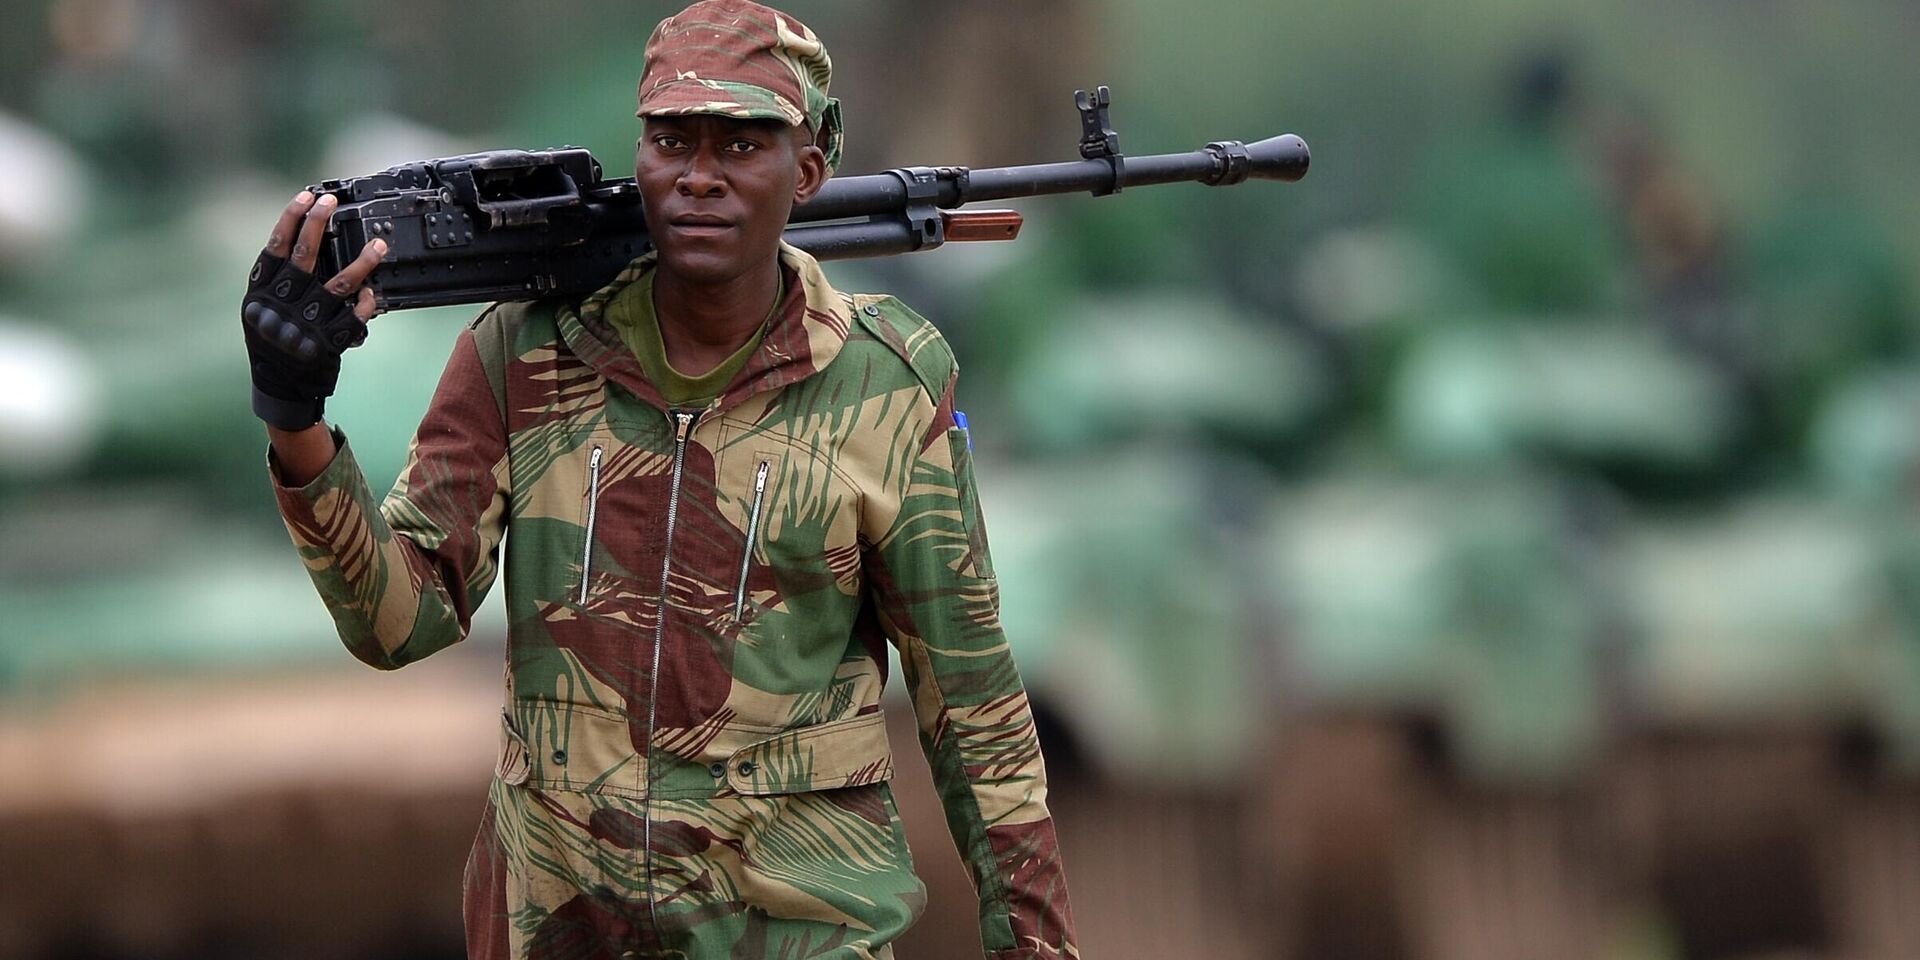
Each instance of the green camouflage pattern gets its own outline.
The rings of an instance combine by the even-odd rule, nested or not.
[[[826,95],[831,83],[831,60],[822,43],[809,28],[791,16],[748,0],[703,0],[660,22],[647,43],[642,77],[639,82],[637,116],[712,114],[748,119],[778,119],[790,125],[809,124],[818,136],[830,170],[838,166],[844,141],[844,128],[838,101]]]
[[[496,777],[465,879],[471,957],[881,957],[925,907],[887,784],[892,769],[879,701],[894,644],[953,836],[978,890],[982,944],[994,959],[1078,957],[1033,716],[1003,632],[965,433],[951,413],[957,365],[937,330],[893,298],[838,294],[808,254],[782,245],[787,292],[759,349],[720,397],[700,409],[670,410],[600,313],[615,291],[654,268],[650,254],[582,304],[496,304],[461,335],[392,493],[376,502],[342,435],[337,459],[307,487],[277,489],[291,535],[350,652],[370,665],[397,669],[460,640],[495,577],[503,540],[508,623],[507,698]]]

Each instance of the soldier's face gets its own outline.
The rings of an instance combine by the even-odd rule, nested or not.
[[[823,151],[806,140],[805,127],[791,127],[776,120],[749,120],[709,115],[648,117],[636,151],[635,170],[649,233],[659,252],[660,267],[693,282],[714,283],[733,279],[773,258],[793,205],[811,198],[827,178]]]

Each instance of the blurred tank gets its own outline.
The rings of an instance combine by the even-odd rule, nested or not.
[[[1042,330],[1011,372],[1008,401],[1019,420],[1018,443],[1023,450],[1054,455],[1119,446],[1141,438],[1200,445],[1211,444],[1276,461],[1315,431],[1334,394],[1312,342],[1272,318],[1256,315],[1195,290],[1146,288],[1120,298],[1084,298],[1072,304]]]
[[[1229,782],[1241,778],[1271,704],[1257,668],[1263,611],[1249,573],[1250,519],[1234,506],[1256,500],[1265,483],[1256,467],[1200,445],[1145,439],[1118,448],[1018,467],[987,460],[977,468],[1001,590],[1002,617],[1025,679],[1038,697],[1063,713],[1067,728],[1102,774],[1131,782],[1188,786]]]
[[[1672,727],[1737,725],[1764,721],[1787,724],[1836,723],[1858,707],[1852,671],[1864,651],[1884,646],[1905,627],[1893,616],[1898,607],[1872,518],[1822,504],[1783,498],[1738,503],[1707,517],[1637,523],[1612,559],[1627,607],[1639,612],[1635,686],[1648,723]]]
[[[1741,413],[1736,400],[1708,367],[1669,345],[1655,332],[1624,321],[1535,320],[1530,321],[1442,323],[1413,339],[1392,383],[1388,411],[1397,442],[1414,460],[1438,464],[1497,463],[1517,458],[1560,463],[1573,469],[1600,473],[1637,491],[1656,493],[1675,486],[1696,488],[1725,468]]]
[[[1402,716],[1437,731],[1449,762],[1465,775],[1497,782],[1553,782],[1577,775],[1590,764],[1601,742],[1602,708],[1598,674],[1603,619],[1593,605],[1590,564],[1581,554],[1572,505],[1548,478],[1524,471],[1480,471],[1421,481],[1358,472],[1330,476],[1275,498],[1261,527],[1263,589],[1281,605],[1278,630],[1296,709],[1373,712]]]

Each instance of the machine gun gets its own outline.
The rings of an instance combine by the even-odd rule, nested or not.
[[[447,304],[583,296],[611,281],[625,265],[651,248],[635,180],[603,180],[601,164],[585,148],[565,147],[540,151],[502,150],[401,164],[376,175],[324,181],[308,189],[339,200],[320,252],[317,275],[329,277],[373,239],[384,239],[390,252],[369,281],[383,310]],[[1252,178],[1295,182],[1307,173],[1310,152],[1302,139],[1289,133],[1249,144],[1218,140],[1190,153],[1125,157],[1109,119],[1110,89],[1100,85],[1094,94],[1075,91],[1082,124],[1081,160],[999,168],[901,167],[878,174],[830,179],[811,201],[792,210],[784,240],[822,260],[882,256],[931,249],[949,241],[1014,239],[1021,224],[1021,214],[1008,210],[956,212],[965,203],[1087,190],[1100,197],[1131,187],[1187,181],[1225,187]]]

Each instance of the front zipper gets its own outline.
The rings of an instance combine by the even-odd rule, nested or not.
[[[672,410],[667,413],[674,428],[674,449],[665,530],[659,600],[656,619],[648,709],[645,774],[648,780],[644,794],[642,846],[647,899],[655,930],[659,929],[651,856],[652,745],[655,733],[657,716],[656,710],[661,651],[663,645],[673,541],[687,441],[697,415],[696,411]]]
[[[589,480],[586,521],[583,542],[582,569],[578,602],[583,605],[587,602],[590,579],[590,562],[600,482],[600,472],[603,450],[601,446],[597,445],[592,448],[589,463]]]
[[[745,543],[733,607],[733,618],[736,622],[742,617],[750,566],[756,538],[770,465],[770,460],[761,460],[758,465],[755,478],[753,499],[746,531]]]

